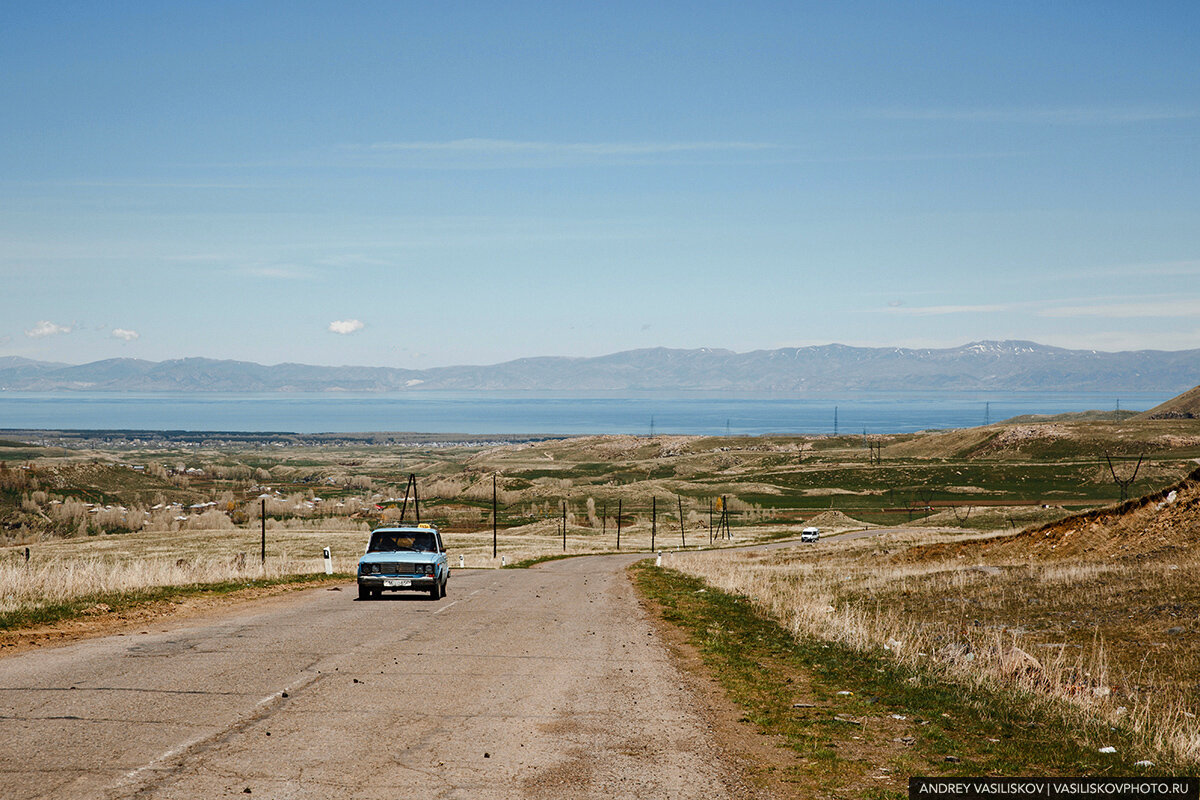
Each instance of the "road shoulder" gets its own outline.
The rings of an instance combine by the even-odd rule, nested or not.
[[[52,623],[0,630],[0,658],[52,647],[64,646],[84,640],[116,635],[126,635],[216,616],[221,616],[257,603],[270,605],[291,601],[307,590],[323,588],[329,591],[352,591],[352,587],[346,587],[344,576],[331,579],[322,576],[313,576],[312,580],[257,586],[253,585],[220,594],[186,591],[177,596],[136,603],[124,608],[114,608],[106,603],[97,603],[78,614]]]

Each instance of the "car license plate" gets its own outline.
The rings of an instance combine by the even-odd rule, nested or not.
[[[411,587],[411,580],[403,579],[390,579],[384,581],[384,588]]]

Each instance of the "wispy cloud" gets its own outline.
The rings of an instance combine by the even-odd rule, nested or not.
[[[119,339],[128,342],[133,341],[141,337],[137,331],[120,328],[114,328],[111,333],[112,338]]]
[[[343,335],[351,334],[364,328],[364,323],[356,319],[349,320],[340,320],[334,321],[329,324],[328,330],[336,334]]]
[[[688,152],[743,151],[757,151],[777,149],[778,145],[769,143],[733,141],[635,142],[560,142],[474,138],[443,141],[406,141],[378,142],[367,145],[349,145],[346,149],[382,152],[448,152],[498,155],[509,154],[585,155],[594,156],[638,156]]]
[[[1060,331],[1037,337],[1039,343],[1073,349],[1096,350],[1110,352],[1116,352],[1136,350],[1162,350],[1171,351],[1200,349],[1200,328],[1175,331],[1150,331],[1140,332],[1095,330],[1082,332]]]
[[[977,107],[973,108],[918,108],[874,109],[861,112],[862,116],[873,119],[948,122],[1077,125],[1116,125],[1162,121],[1193,119],[1200,117],[1200,111],[1189,109],[1141,107],[1059,107],[1055,108]]]
[[[280,266],[257,266],[247,268],[244,272],[250,276],[260,278],[275,280],[309,280],[313,276],[307,271],[299,268]]]
[[[1150,277],[1200,277],[1200,259],[1185,259],[1183,260],[1156,262],[1141,262],[1102,266],[1061,273],[1055,277],[1064,280],[1073,280],[1103,277],[1114,277],[1126,279],[1144,279]]]
[[[706,159],[741,160],[760,157],[783,149],[783,145],[767,142],[739,141],[564,142],[481,138],[466,138],[442,141],[419,140],[409,141],[383,141],[361,144],[347,144],[338,149],[338,157],[354,165],[365,166],[444,169],[539,168],[613,164],[657,164],[678,163],[681,159],[702,157]]]
[[[176,181],[147,182],[139,181],[0,181],[0,185],[71,188],[160,189],[216,189],[220,190],[231,189],[268,189],[277,187],[266,184],[251,184],[236,182],[210,182]]]
[[[996,313],[1010,311],[1015,307],[1011,304],[968,304],[928,306],[914,306],[894,305],[892,300],[886,308],[872,309],[873,312],[917,316],[934,316],[958,314],[983,313]]]
[[[1054,318],[1090,317],[1113,318],[1175,318],[1200,317],[1200,299],[1194,298],[1190,299],[1166,298],[1157,300],[1146,299],[1124,302],[1098,303],[1082,305],[1065,305],[1046,308],[1038,312],[1039,316]]]
[[[72,333],[73,327],[60,325],[46,320],[41,320],[34,327],[25,331],[26,336],[32,338],[40,338],[55,335]]]

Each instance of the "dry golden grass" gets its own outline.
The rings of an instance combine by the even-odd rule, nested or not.
[[[1200,763],[1200,726],[1195,715],[1200,674],[1200,643],[1191,643],[1192,630],[1172,636],[1163,633],[1161,615],[1147,627],[1147,614],[1171,597],[1181,609],[1200,599],[1191,579],[1200,564],[1200,555],[1153,563],[1039,564],[1021,560],[1003,564],[969,561],[960,556],[914,561],[900,557],[909,547],[946,536],[915,531],[771,552],[671,554],[664,564],[702,578],[715,587],[748,597],[795,633],[839,641],[863,650],[888,649],[896,659],[934,671],[953,681],[1007,685],[1047,702],[1071,704],[1095,724],[1124,724],[1149,748],[1184,762]]]
[[[266,562],[261,563],[261,530],[257,527],[235,528],[225,519],[221,527],[206,529],[159,530],[47,540],[30,544],[30,561],[25,562],[25,546],[0,547],[0,614],[102,594],[129,592],[153,587],[246,580],[323,573],[323,548],[330,547],[334,572],[352,574],[366,545],[370,528],[366,523],[347,520],[268,520]],[[498,558],[492,559],[492,530],[444,533],[451,568],[472,568],[500,568],[502,564],[563,554],[563,542],[556,519],[498,531]],[[616,529],[610,524],[605,536],[600,529],[568,524],[567,555],[616,551]],[[650,551],[651,526],[641,524],[621,530],[622,552]],[[725,546],[746,544],[776,537],[783,531],[770,527],[735,529],[736,540],[720,542]],[[660,550],[679,548],[681,543],[678,525],[660,524],[654,545]],[[707,533],[692,529],[689,547],[709,546]]]

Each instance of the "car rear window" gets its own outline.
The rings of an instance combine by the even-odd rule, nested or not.
[[[437,551],[436,541],[432,532],[396,532],[376,531],[372,535],[367,552],[385,552],[400,551],[433,552]]]

